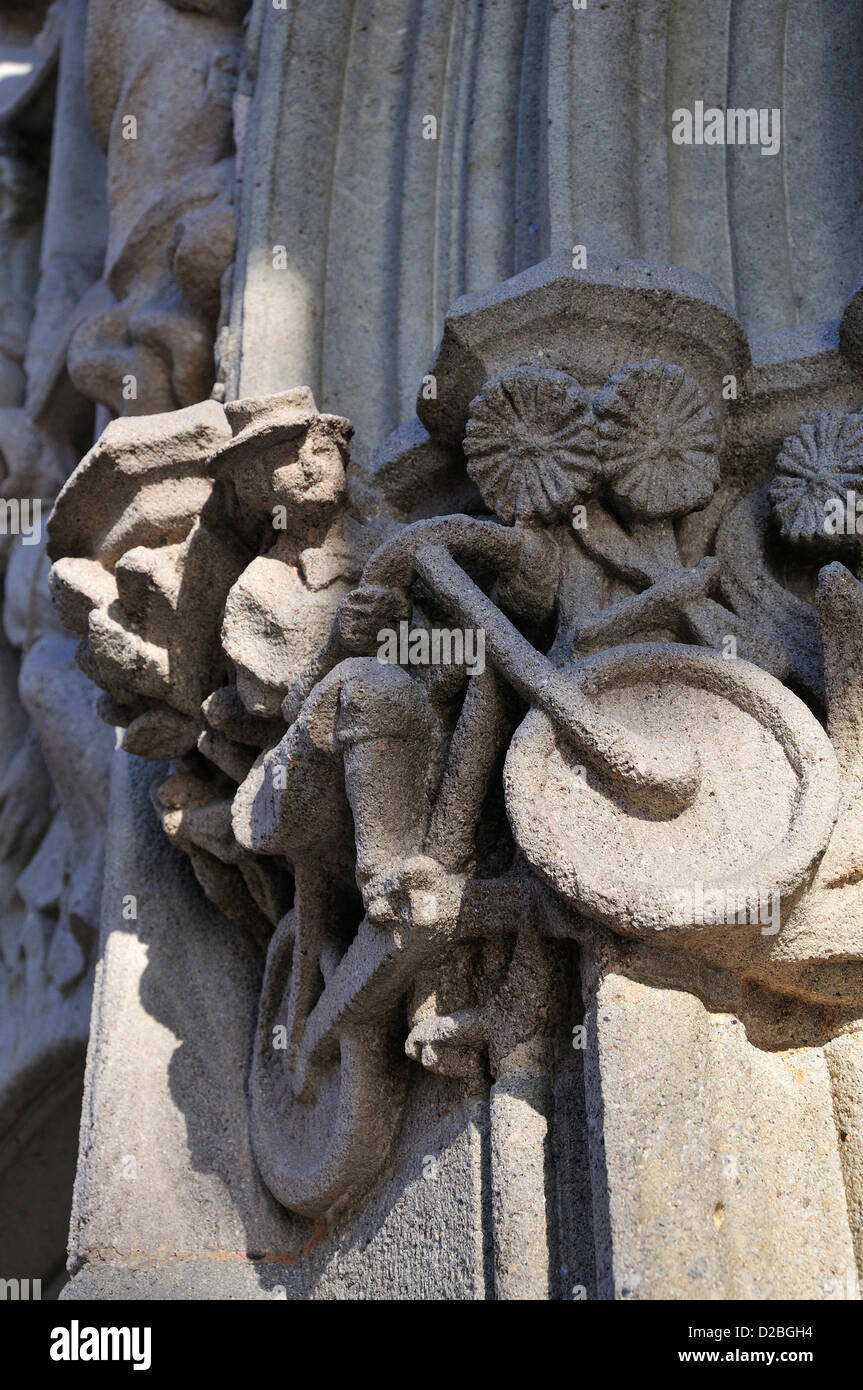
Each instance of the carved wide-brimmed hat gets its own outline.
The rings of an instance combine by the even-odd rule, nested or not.
[[[312,427],[332,435],[335,443],[345,447],[354,429],[345,417],[318,413],[311,388],[301,386],[275,395],[226,403],[224,409],[234,437],[212,456],[207,466],[211,476],[220,476],[230,469],[247,462],[274,447],[301,437]]]

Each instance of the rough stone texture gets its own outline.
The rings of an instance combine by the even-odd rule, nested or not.
[[[96,979],[88,1089],[72,1233],[70,1270],[81,1271],[63,1297],[97,1297],[482,1298],[486,1279],[482,1224],[482,1132],[488,1128],[487,1105],[478,1099],[435,1123],[435,1103],[420,1108],[393,1163],[394,1175],[349,1227],[329,1236],[324,1226],[293,1220],[267,1194],[251,1160],[246,1133],[244,1079],[260,974],[260,953],[250,949],[245,935],[205,906],[182,860],[163,837],[149,803],[148,785],[160,771],[136,758],[119,757],[114,770],[101,954]],[[123,902],[132,894],[136,919],[126,917]]]
[[[94,130],[107,158],[107,182],[110,211],[105,265],[93,305],[71,340],[68,359],[71,378],[83,393],[121,415],[192,405],[208,394],[214,377],[212,346],[218,315],[221,277],[231,262],[234,248],[232,103],[239,62],[240,20],[247,4],[189,6],[169,0],[147,0],[131,8],[108,0],[89,0],[87,34],[87,92]]]
[[[823,6],[816,25],[804,8],[783,15],[772,0],[746,0],[718,16],[698,4],[615,0],[574,13],[571,0],[451,6],[446,0],[388,0],[363,6],[361,23],[351,24],[348,0],[338,0],[319,14],[297,5],[282,13],[262,4],[253,13],[246,167],[238,251],[230,395],[270,394],[293,382],[308,382],[323,408],[347,414],[366,448],[405,420],[450,304],[463,294],[486,289],[577,243],[592,256],[640,258],[681,267],[710,279],[753,336],[768,339],[791,328],[838,319],[860,276],[863,236],[855,210],[863,178],[858,138],[862,101],[855,71],[863,21],[853,0]],[[764,158],[757,148],[678,147],[669,140],[670,114],[700,96],[707,106],[784,107],[782,155]],[[271,274],[272,246],[287,246],[288,271]],[[426,114],[438,117],[438,139],[421,138]],[[279,94],[300,89],[304,101],[285,104]]]
[[[0,379],[0,440],[3,506],[40,507],[42,524],[63,482],[106,421],[94,418],[93,400],[109,399],[119,409],[154,410],[203,396],[214,378],[213,345],[219,308],[219,280],[234,244],[215,228],[230,221],[225,190],[229,184],[231,64],[225,51],[235,42],[240,11],[222,12],[214,33],[202,12],[193,19],[158,3],[150,8],[137,35],[116,33],[115,24],[132,24],[129,8],[60,0],[50,5],[3,4],[0,19],[3,65],[0,83],[0,180],[3,184]],[[0,1266],[13,1277],[40,1277],[55,1291],[66,1242],[83,1053],[87,1041],[93,964],[98,936],[109,778],[115,737],[96,712],[94,688],[74,663],[75,644],[49,602],[43,526],[37,516],[33,536],[4,521],[1,548],[5,573],[0,654],[4,739],[0,764],[0,950],[0,1137],[4,1202],[14,1209],[1,1224]],[[168,111],[168,88],[189,95],[191,71],[208,90],[205,106],[179,133],[175,113],[165,122],[176,134],[148,151],[134,173],[118,171],[117,149],[130,153],[110,112],[111,100],[133,113]],[[162,195],[195,163],[213,163],[213,150],[201,150],[190,133],[197,119],[223,163],[219,188],[197,186],[166,207]],[[177,46],[163,46],[170,15],[198,36],[200,56],[188,67]],[[147,347],[130,349],[126,384],[106,323],[116,325],[124,314],[121,336]],[[164,363],[174,351],[187,375],[177,397],[163,385]],[[96,331],[99,358],[111,357],[118,369],[106,387],[85,347]],[[203,231],[211,264],[206,269],[187,249]],[[174,280],[159,266],[170,244]],[[187,313],[176,287],[185,285],[192,299]],[[107,163],[96,135],[113,148]],[[209,62],[213,40],[221,58]]]
[[[12,1277],[42,1278],[45,1294],[61,1286],[89,1013],[92,966],[99,918],[104,847],[104,811],[114,737],[96,716],[93,688],[74,664],[75,645],[52,610],[46,587],[48,565],[36,505],[43,521],[62,480],[73,467],[93,426],[91,408],[71,389],[65,369],[65,348],[88,287],[98,275],[103,252],[105,205],[99,153],[90,130],[83,90],[84,5],[73,0],[66,4],[4,7],[0,23],[4,61],[0,92],[2,212],[2,347],[0,351],[0,444],[3,506],[28,507],[30,535],[5,521],[0,547],[4,572],[0,694],[3,735],[0,781],[0,1155],[0,1267]]]
[[[595,1206],[604,1203],[611,1238],[598,1272],[599,1297],[631,1299],[818,1299],[848,1286],[848,1296],[858,1297],[855,1253],[849,1226],[840,1142],[833,1120],[831,1073],[824,1049],[803,1046],[776,1053],[751,1046],[740,1020],[728,1013],[710,1010],[694,995],[653,985],[621,973],[609,962],[596,981],[588,1015],[593,1041],[587,1055],[588,1123],[594,1136],[592,1181]]]
[[[0,67],[0,442],[3,500],[42,497],[50,519],[50,608],[45,545],[5,536],[0,749],[0,1200],[23,1191],[0,1255],[52,1277],[94,961],[98,956],[66,1298],[858,1299],[863,1243],[863,925],[861,842],[863,579],[852,497],[863,490],[858,6],[839,0],[818,17],[742,0],[723,18],[704,6],[383,0],[278,8],[263,0],[60,0],[52,6],[0,4],[0,41],[27,63]],[[782,155],[673,143],[671,111],[697,98],[719,106],[782,106]],[[32,1223],[39,1191],[15,1181],[54,1130],[58,1160],[44,1176],[45,1221]]]
[[[394,1179],[382,1185],[375,1201],[344,1232],[324,1239],[301,1257],[300,1243],[290,1252],[296,1263],[289,1263],[275,1251],[264,1261],[249,1255],[219,1251],[210,1258],[174,1259],[162,1249],[132,1254],[123,1246],[105,1260],[89,1259],[61,1293],[64,1300],[116,1299],[433,1300],[473,1300],[488,1297],[492,1288],[483,1223],[483,1136],[488,1123],[482,1104],[456,1113],[398,1165]]]
[[[248,1039],[243,1014],[254,1007],[260,964],[255,954],[238,949],[237,934],[205,912],[184,865],[179,865],[149,806],[149,784],[161,769],[124,756],[115,761],[103,912],[104,936],[96,977],[88,1087],[90,1102],[77,1181],[79,1216],[72,1234],[71,1257],[75,1268],[88,1259],[168,1255],[185,1258],[202,1253],[278,1248],[283,1238],[279,1221],[249,1165],[242,1088],[229,1092],[218,1077],[244,1074]],[[151,956],[161,961],[155,979],[148,966]],[[170,1228],[166,1219],[165,1193],[170,1193]],[[202,977],[204,960],[213,968],[213,977]]]

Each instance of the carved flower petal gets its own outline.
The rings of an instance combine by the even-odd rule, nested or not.
[[[469,471],[485,502],[505,524],[534,521],[550,523],[569,514],[574,504],[596,490],[599,475],[594,418],[588,395],[575,379],[563,372],[524,366],[487,385],[471,404],[464,445]]]
[[[607,382],[594,401],[598,424],[600,459],[609,490],[626,511],[642,517],[655,518],[683,515],[707,504],[719,480],[716,430],[708,398],[699,384],[679,367],[655,359],[620,370]]]
[[[802,420],[795,433],[786,438],[776,462],[776,474],[769,490],[774,517],[784,539],[794,545],[811,548],[831,544],[846,544],[847,536],[831,530],[828,523],[833,503],[838,499],[844,503],[847,492],[863,492],[863,414],[847,414],[837,411],[810,416]]]

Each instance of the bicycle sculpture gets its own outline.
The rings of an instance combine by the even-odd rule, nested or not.
[[[822,567],[816,605],[786,591],[769,566],[766,543],[804,545],[828,559],[822,507],[863,471],[863,415],[821,412],[787,438],[773,481],[724,468],[736,443],[701,348],[614,363],[590,391],[578,380],[578,351],[563,341],[550,353],[472,348],[449,403],[425,411],[429,429],[374,467],[346,474],[348,422],[318,414],[308,392],[176,413],[184,447],[161,435],[149,459],[128,460],[121,426],[112,425],[63,491],[52,519],[55,596],[84,638],[85,667],[111,696],[107,716],[127,726],[126,747],[176,761],[157,798],[160,815],[216,904],[269,943],[249,1092],[253,1138],[265,1181],[286,1206],[315,1217],[366,1187],[383,1167],[398,1127],[411,1063],[465,1077],[484,1055],[493,1075],[506,1057],[539,1055],[555,1009],[554,937],[591,940],[604,933],[665,943],[818,1002],[853,1004],[858,976],[834,967],[859,958],[856,861],[860,735],[842,674],[861,633],[861,585],[841,562]],[[444,627],[483,634],[485,666],[396,664],[380,655],[385,633],[432,634]],[[121,520],[83,525],[79,499],[102,469],[118,496]],[[729,920],[722,906],[750,901],[781,904],[774,925],[751,913]],[[150,518],[123,493],[123,471],[149,483]],[[716,309],[702,337],[727,334],[727,314]],[[453,380],[453,341],[441,348],[441,376]],[[790,640],[796,605],[809,663]],[[441,515],[445,497],[459,496],[470,511]],[[808,668],[815,675],[795,682],[810,704],[781,682]],[[185,640],[190,620],[199,628],[193,657]],[[820,721],[826,674],[828,734]]]

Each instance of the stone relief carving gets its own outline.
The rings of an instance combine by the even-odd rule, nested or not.
[[[539,1074],[557,1009],[556,938],[592,944],[625,936],[680,981],[709,970],[828,1014],[836,1033],[859,1011],[863,941],[858,924],[859,712],[850,679],[861,637],[861,593],[852,546],[824,528],[824,504],[856,484],[860,415],[810,412],[762,458],[752,441],[757,397],[742,388],[751,366],[743,333],[698,277],[636,267],[575,275],[558,258],[452,310],[432,372],[438,396],[417,403],[424,426],[398,432],[363,469],[348,463],[349,422],[318,413],[307,389],[112,424],[60,493],[51,521],[52,589],[65,621],[82,636],[79,661],[108,696],[102,710],[132,752],[175,761],[157,796],[163,823],[217,906],[269,944],[250,1085],[252,1133],[261,1170],[274,1195],[299,1213],[321,1217],[364,1190],[385,1163],[414,1063],[457,1077],[486,1066],[493,1077]],[[485,663],[398,664],[380,657],[382,637],[405,633],[482,632]],[[806,547],[822,567],[809,599],[783,587],[782,555]],[[595,329],[597,304],[615,328],[615,347]],[[429,514],[405,512],[414,477]]]
[[[77,472],[58,509],[69,554],[54,567],[54,582],[64,619],[86,637],[83,664],[109,696],[105,717],[124,728],[123,747],[144,756],[185,760],[159,790],[158,809],[167,831],[189,854],[203,887],[233,919],[259,933],[269,931],[282,914],[281,870],[242,852],[229,828],[232,796],[259,752],[282,726],[279,693],[317,648],[334,615],[346,559],[331,522],[343,493],[347,421],[317,413],[308,392],[292,392],[272,403],[240,403],[225,410],[214,400],[173,414],[113,422]],[[106,505],[95,514],[86,501],[96,487]],[[284,514],[286,525],[276,531],[272,508]],[[273,570],[285,575],[286,586],[274,584]]]
[[[173,0],[148,0],[133,7],[118,7],[110,0],[92,0],[88,16],[88,95],[95,133],[105,153],[111,216],[104,273],[69,347],[69,371],[77,389],[118,415],[146,413],[191,405],[208,396],[214,379],[213,344],[219,314],[221,282],[234,253],[233,165],[234,159],[232,102],[240,63],[241,19],[249,3],[180,3]]]
[[[63,1094],[66,1137],[77,1131],[84,1044],[92,1048],[69,1265],[76,1293],[271,1296],[324,1297],[571,1297],[697,1297],[860,1296],[852,1257],[863,1272],[860,792],[861,579],[857,518],[863,432],[862,290],[834,329],[859,263],[856,62],[863,22],[842,2],[813,27],[802,14],[760,14],[753,33],[671,8],[601,5],[588,23],[569,4],[273,6],[265,0],[0,0],[0,503],[55,505],[50,602],[45,539],[0,534],[0,963],[0,1208],[15,1207],[28,1259],[48,1181],[22,1199],[21,1103],[60,1090],[58,1066],[74,1050],[77,1072]],[[787,145],[776,161],[677,148],[667,137],[670,108],[692,98],[693,63],[731,103],[742,79],[782,106]],[[707,283],[657,263],[695,266],[721,287],[752,341]],[[118,1172],[116,1144],[141,1158],[135,1193]],[[3,1220],[0,1276],[18,1269],[15,1235]],[[248,1089],[243,1073],[261,964],[265,963]],[[548,251],[584,240],[589,272]],[[92,1026],[88,1015],[101,918],[103,950]],[[416,136],[428,111],[438,112],[440,144]],[[835,77],[816,101],[810,75],[828,63]],[[146,906],[134,925],[119,910],[133,890]],[[271,1203],[247,1151],[247,1089],[254,1147]],[[574,1019],[588,1025],[584,1054],[569,1045]],[[59,1282],[63,1229],[45,1258]],[[443,1181],[425,1182],[427,1149]],[[598,98],[622,121],[596,120]],[[291,273],[269,263],[277,242]]]
[[[3,716],[8,735],[0,778],[0,869],[3,899],[4,1090],[13,1091],[17,1077],[49,1048],[86,1025],[86,1001],[74,997],[88,966],[100,895],[101,855],[94,804],[107,768],[97,751],[112,742],[109,732],[97,728],[87,776],[78,781],[68,764],[69,747],[62,765],[53,765],[65,728],[44,715],[58,695],[69,640],[52,609],[46,589],[47,567],[40,524],[42,498],[47,512],[62,480],[75,464],[77,416],[71,409],[62,428],[51,408],[58,375],[38,350],[45,309],[38,296],[49,153],[51,103],[46,98],[59,61],[65,8],[54,4],[22,53],[24,77],[7,100],[5,85],[0,94],[3,269],[2,344],[0,348],[0,496],[7,511],[0,546],[3,570]],[[78,729],[86,722],[93,694],[72,666],[71,685],[63,690],[62,702]]]
[[[36,315],[14,352],[22,365],[26,402],[4,410],[5,497],[40,497],[46,512],[81,452],[80,438],[89,416],[70,386],[120,412],[151,411],[202,398],[212,382],[212,355],[221,276],[231,256],[232,85],[237,65],[237,30],[245,5],[169,5],[159,2],[125,15],[117,33],[118,13],[112,4],[52,6],[36,46],[41,56],[30,84],[38,91],[55,62],[61,65],[59,100],[64,118],[54,151],[51,238],[42,246],[42,272],[37,288],[32,244],[29,293],[35,297]],[[30,703],[53,686],[50,675],[28,677],[51,630],[64,634],[45,595],[44,544],[31,553],[19,543],[12,547],[6,582],[5,627],[11,642],[26,654],[20,677],[31,691]],[[46,826],[47,775],[34,731],[25,739],[0,788],[8,824],[4,838],[7,849],[34,847]],[[161,122],[161,138],[143,148],[124,138],[122,116],[146,109],[156,119],[146,91],[182,66],[189,122]],[[11,153],[2,166],[8,172],[7,220],[18,245],[28,209],[34,207],[33,161],[25,187]],[[72,845],[70,862],[88,881],[90,931],[96,932],[101,869],[82,871],[92,856]],[[107,173],[111,212],[104,277],[104,199],[93,178],[104,176],[90,129],[90,119],[108,154]],[[105,806],[110,738],[98,720],[81,748],[104,749],[95,801]],[[56,742],[56,720],[42,730],[42,744]],[[69,817],[76,830],[90,822],[90,812]],[[81,678],[71,663],[67,681],[74,688]],[[69,782],[82,792],[88,780],[80,775]],[[39,224],[28,235],[39,253]],[[88,217],[79,210],[86,184]],[[132,393],[123,393],[124,378],[135,381]],[[84,76],[89,80],[89,112],[83,88]],[[146,739],[145,721],[137,729],[138,740]],[[172,191],[165,196],[164,180],[170,174]],[[148,747],[158,749],[152,727]],[[80,709],[84,724],[94,716]]]
[[[94,438],[94,402],[120,414],[169,409],[201,400],[211,388],[222,277],[233,255],[233,97],[244,4],[151,4],[136,7],[60,0],[3,14],[0,25],[13,46],[0,83],[0,236],[4,250],[0,287],[0,500],[30,518],[30,530],[4,524],[0,550],[4,574],[0,698],[7,737],[0,766],[0,891],[3,907],[0,985],[3,1042],[0,1087],[4,1123],[36,1088],[41,1104],[75,1051],[82,1069],[103,883],[108,793],[115,734],[95,712],[100,693],[74,662],[76,641],[61,623],[48,595],[44,521],[60,488]],[[136,736],[152,750],[174,737],[201,703],[190,668],[179,710],[156,698],[157,712],[137,725]],[[195,536],[183,552],[187,581],[202,550]],[[184,92],[186,120],[164,104],[170,88]],[[147,125],[147,141],[129,139],[128,115]],[[206,638],[194,657],[206,667]]]
[[[3,249],[0,296],[0,466],[2,605],[0,700],[4,740],[0,761],[0,1126],[5,1154],[0,1170],[4,1212],[1,1256],[5,1267],[30,1269],[48,1282],[60,1275],[67,1217],[63,1202],[75,1168],[75,1087],[80,1095],[104,863],[104,809],[113,736],[95,715],[94,690],[74,664],[74,644],[49,602],[43,520],[92,431],[92,410],[70,388],[62,360],[78,302],[98,271],[103,200],[98,185],[71,221],[67,214],[87,165],[87,128],[71,95],[76,49],[82,37],[81,6],[60,0],[52,5],[4,8],[0,21],[5,60],[0,83],[0,239]],[[29,1141],[44,1155],[35,1165],[26,1152]],[[14,1215],[6,1210],[10,1191],[15,1191]]]

